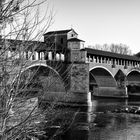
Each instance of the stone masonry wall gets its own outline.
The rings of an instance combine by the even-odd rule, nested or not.
[[[82,63],[76,63],[72,65],[71,72],[71,92],[89,93],[87,92],[89,92],[89,68],[88,64]]]

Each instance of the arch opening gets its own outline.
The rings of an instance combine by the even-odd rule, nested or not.
[[[98,86],[103,87],[116,87],[116,82],[112,74],[110,73],[112,72],[110,72],[104,68],[102,67],[95,67],[97,68],[93,68],[90,72],[92,76],[94,76],[96,82]]]
[[[113,76],[110,71],[103,67],[96,67],[92,69],[91,70],[89,74],[89,87],[91,92],[95,95],[95,94],[97,95],[98,94],[100,96],[99,94],[102,94],[104,97],[105,93],[107,95],[112,94],[111,90],[112,92],[116,87],[117,85],[115,80]]]
[[[128,94],[129,96],[133,95],[137,95],[140,96],[140,72],[136,70],[132,70],[132,71],[128,73],[126,78],[127,84]]]
[[[19,82],[19,88],[18,86],[19,92],[19,96],[30,97],[43,96],[43,98],[46,98],[47,95],[53,93],[53,94],[56,93],[62,94],[62,93],[66,92],[64,83],[60,75],[54,70],[46,65],[47,66],[41,65],[35,65],[27,68],[23,71],[19,77],[17,77],[18,80],[17,79],[15,83],[16,85],[18,81]]]

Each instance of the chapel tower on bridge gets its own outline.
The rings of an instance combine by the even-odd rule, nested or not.
[[[68,29],[70,30],[62,30],[49,32],[45,34],[44,35],[44,41],[48,47],[48,52],[49,52],[47,57],[49,57],[52,59],[56,59],[58,56],[60,60],[63,57],[65,65],[67,68],[70,64],[71,66],[71,68],[69,72],[69,87],[68,92],[70,92],[71,96],[71,98],[75,98],[77,103],[79,99],[79,102],[90,102],[90,96],[88,96],[89,92],[89,65],[90,64],[86,63],[86,51],[82,50],[83,48],[84,50],[84,43],[85,41],[78,39],[78,34],[72,29]],[[73,99],[72,99],[73,101],[75,100]]]

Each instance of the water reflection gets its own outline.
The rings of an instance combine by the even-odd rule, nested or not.
[[[138,101],[125,100],[121,99],[98,99],[94,98],[92,101],[92,107],[90,108],[86,111],[82,108],[78,114],[77,114],[73,124],[72,125],[69,131],[65,134],[64,139],[71,140],[133,140],[139,140],[140,138],[140,133],[139,135],[140,129],[140,117],[139,115],[120,113],[111,113],[111,111],[119,107],[122,107],[126,105],[136,105],[136,106],[140,105],[139,99]]]
[[[88,140],[89,130],[88,115],[88,114],[83,112],[79,112],[76,117],[73,124],[72,125],[71,129],[67,132],[65,136],[65,140]]]

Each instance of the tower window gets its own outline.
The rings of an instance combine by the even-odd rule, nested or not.
[[[61,38],[61,44],[63,44],[63,38]]]

